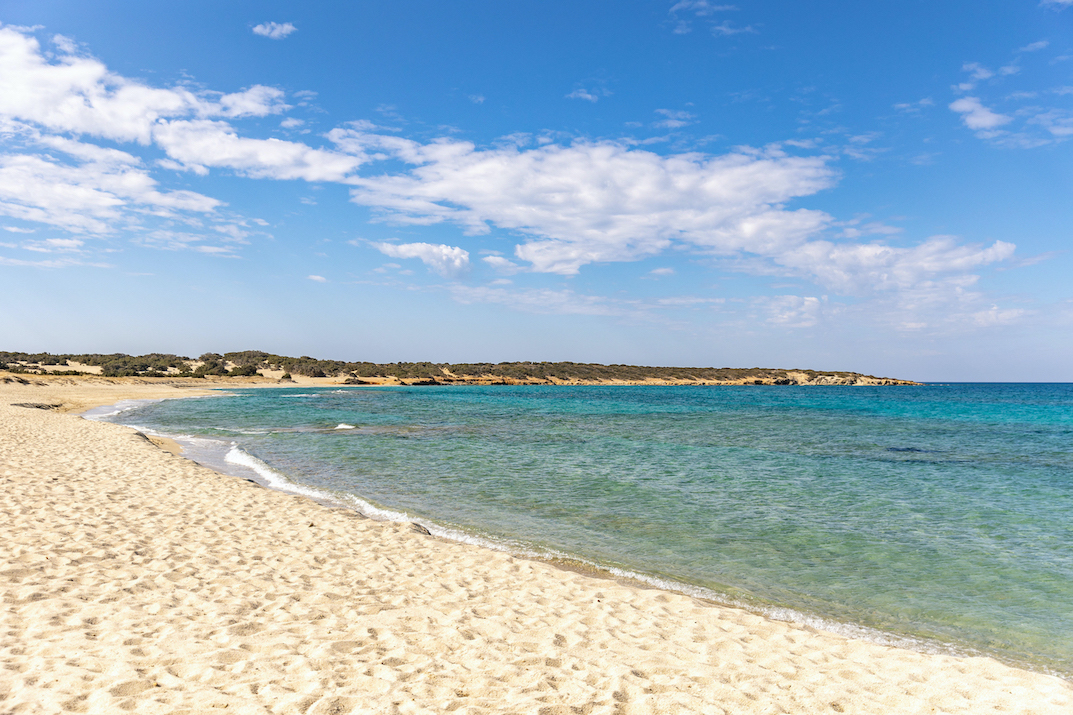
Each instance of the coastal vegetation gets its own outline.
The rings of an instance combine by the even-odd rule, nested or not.
[[[412,384],[491,383],[577,383],[626,382],[768,384],[899,384],[907,381],[875,377],[852,372],[799,369],[708,367],[669,367],[563,362],[446,363],[418,362],[373,363],[318,359],[310,356],[290,357],[253,350],[223,353],[205,353],[195,359],[171,354],[154,353],[138,356],[119,354],[67,354],[0,352],[0,369],[25,374],[80,375],[90,371],[105,377],[251,377],[282,372],[287,380],[293,375],[314,378],[343,378],[356,385],[388,379]]]

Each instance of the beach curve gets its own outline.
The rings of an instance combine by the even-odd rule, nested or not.
[[[125,398],[179,396],[174,388],[0,384],[0,466],[4,479],[3,570],[4,598],[0,709],[6,712],[169,712],[226,707],[242,712],[757,712],[1068,712],[1073,706],[1073,686],[1058,678],[1008,667],[990,659],[928,655],[851,639],[660,591],[632,587],[465,544],[436,540],[400,524],[377,522],[222,475],[158,449],[130,429],[12,403],[106,404]]]

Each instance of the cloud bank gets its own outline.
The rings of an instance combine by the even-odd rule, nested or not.
[[[979,268],[1009,259],[1015,247],[1000,240],[987,247],[961,245],[952,237],[932,237],[912,247],[893,246],[881,238],[862,244],[866,231],[846,229],[832,239],[841,223],[827,213],[800,205],[804,200],[838,184],[830,155],[793,156],[782,146],[737,149],[721,155],[692,152],[660,154],[623,142],[582,140],[531,144],[522,136],[487,148],[451,137],[417,142],[360,120],[328,131],[319,147],[304,142],[248,135],[242,121],[285,114],[292,108],[283,90],[258,84],[232,93],[155,86],[116,74],[64,38],[53,38],[48,52],[28,30],[0,26],[0,215],[85,236],[103,236],[127,229],[143,245],[230,255],[252,235],[248,220],[226,214],[223,201],[193,191],[161,189],[153,172],[176,171],[204,175],[216,170],[255,180],[294,180],[337,183],[349,187],[351,202],[370,208],[381,220],[412,226],[454,226],[471,238],[496,232],[514,242],[513,259],[490,255],[477,264],[501,274],[529,273],[573,276],[592,265],[635,261],[675,251],[748,274],[802,278],[837,296],[887,296],[904,311],[970,299]],[[470,252],[461,246],[421,241],[370,244],[387,257],[420,260],[434,273],[457,282],[471,273]],[[1011,120],[972,96],[964,96],[948,105],[971,130],[986,136]],[[815,295],[769,301],[781,324],[805,324],[829,310]],[[455,295],[519,306],[548,299],[538,291],[514,300],[505,287]],[[659,109],[664,128],[681,128],[696,118],[687,111]],[[703,18],[730,9],[708,3],[679,3],[678,10]],[[258,35],[285,37],[294,26],[266,23]],[[1067,116],[1048,118],[1051,133],[1073,132]],[[994,76],[985,67],[965,65],[976,82]],[[608,311],[605,302],[586,299],[584,311]],[[283,127],[301,127],[300,120],[283,119]],[[157,154],[152,161],[137,157],[138,150]]]
[[[400,223],[422,225],[452,221],[471,234],[488,234],[492,226],[516,231],[531,237],[516,247],[515,255],[537,271],[572,275],[588,263],[627,261],[658,254],[675,243],[685,243],[711,254],[727,255],[742,251],[773,253],[824,227],[831,219],[822,212],[784,207],[785,202],[833,186],[836,176],[824,157],[792,157],[774,149],[763,151],[745,150],[717,157],[694,154],[663,156],[618,144],[580,142],[569,146],[547,145],[527,150],[514,146],[480,150],[469,142],[446,140],[425,144],[394,137],[388,138],[341,129],[332,136],[338,145],[362,152],[384,151],[414,167],[409,173],[351,179],[353,202],[379,209],[384,216]]]

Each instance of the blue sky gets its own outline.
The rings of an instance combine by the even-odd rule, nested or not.
[[[2,349],[62,352],[200,352],[250,349],[342,359],[459,361],[560,360],[675,365],[843,369],[928,380],[1073,380],[1073,151],[1073,2],[683,2],[132,3],[0,2],[0,282],[7,306],[0,327]]]

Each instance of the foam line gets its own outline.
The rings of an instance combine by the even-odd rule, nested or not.
[[[277,490],[311,497],[317,499],[334,499],[333,495],[295,483],[263,461],[243,450],[235,443],[231,443],[230,449],[224,457],[224,462],[251,470],[261,478],[266,486]]]

